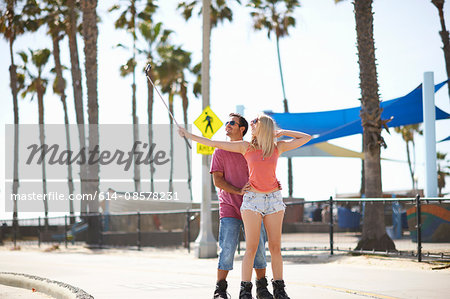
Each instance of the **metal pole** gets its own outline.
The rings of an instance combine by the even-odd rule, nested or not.
[[[14,249],[16,249],[17,235],[17,229],[19,225],[18,223],[18,219],[15,224],[14,222],[13,225],[13,233],[14,245]]]
[[[333,239],[334,232],[333,221],[333,199],[331,195],[329,201],[329,206],[330,210],[329,212],[330,218],[329,223],[330,227],[329,232],[330,230],[330,254],[332,255],[334,254],[333,251],[334,240]]]
[[[139,211],[137,213],[137,245],[139,252],[141,249],[141,215]]]
[[[38,220],[38,246],[40,249],[41,243],[41,218],[39,215]]]
[[[209,155],[203,155],[202,160],[202,194],[200,226],[200,231],[195,243],[195,255],[199,258],[211,258],[217,256],[217,244],[212,232],[211,209],[211,188],[209,168]],[[210,94],[209,89],[210,78],[209,73],[210,45],[211,19],[210,21],[211,7],[211,0],[202,0],[203,8],[202,12],[203,28],[203,32],[202,67],[202,106],[204,110],[210,104],[209,97]]]
[[[65,248],[67,248],[67,228],[68,230],[67,221],[67,215],[64,216],[65,221],[64,228],[64,240]]]
[[[187,231],[186,242],[187,242],[186,246],[188,250],[188,253],[190,253],[190,213],[189,208],[187,208],[186,217],[186,227]]]
[[[99,230],[99,248],[101,249],[103,245],[103,213],[100,213],[99,216],[99,226],[98,224]]]
[[[424,72],[423,95],[423,116],[424,126],[425,156],[426,174],[425,197],[437,197],[437,189],[438,191],[437,182],[436,150],[435,115],[434,82],[433,72]]]
[[[422,261],[422,257],[421,248],[422,250],[421,241],[421,212],[420,195],[417,195],[416,198],[416,211],[417,227],[416,225],[417,233],[417,250],[418,262],[420,262]]]

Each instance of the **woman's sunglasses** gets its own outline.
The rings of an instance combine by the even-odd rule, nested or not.
[[[256,124],[259,120],[260,119],[256,118],[252,120],[251,123],[252,124]]]
[[[225,124],[226,127],[228,124],[232,126],[234,126],[236,124],[240,125],[238,126],[240,127],[242,126],[235,121],[233,120],[231,121],[227,121]]]

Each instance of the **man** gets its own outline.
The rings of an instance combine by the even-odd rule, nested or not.
[[[322,222],[322,209],[320,205],[321,204],[317,204],[317,205],[314,211],[313,212],[312,221],[315,222]]]
[[[226,279],[229,271],[233,269],[234,256],[239,239],[239,234],[243,225],[240,212],[240,208],[242,203],[242,196],[249,187],[248,182],[248,169],[246,161],[241,154],[218,149],[213,154],[210,171],[213,176],[214,185],[218,188],[220,225],[219,223],[219,248],[220,246],[216,288],[214,294],[214,299],[227,299],[227,283]],[[268,299],[273,297],[267,289],[267,280],[265,276],[266,270],[265,243],[265,232],[262,228],[259,245],[254,262],[254,268],[256,273],[257,299]],[[248,124],[244,117],[239,114],[231,113],[230,118],[225,125],[226,134],[230,139],[230,141],[238,141],[242,140],[248,129]]]

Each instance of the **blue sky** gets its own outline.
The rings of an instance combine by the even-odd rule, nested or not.
[[[356,36],[352,2],[348,1],[336,5],[333,0],[303,0],[295,15],[298,25],[290,31],[290,36],[280,42],[287,98],[291,112],[309,112],[360,106],[359,71],[357,60]],[[268,40],[266,32],[255,32],[252,28],[248,9],[234,4],[234,19],[232,23],[226,22],[213,29],[211,41],[211,108],[224,122],[237,105],[245,105],[245,116],[250,119],[263,110],[283,111],[282,96],[274,39]],[[436,84],[446,79],[442,42],[439,35],[440,25],[437,10],[430,1],[416,0],[374,0],[374,31],[380,99],[387,100],[404,95],[420,84],[426,71],[433,71]],[[131,123],[131,78],[121,78],[118,69],[131,56],[125,50],[114,48],[117,43],[128,44],[132,39],[123,31],[115,31],[113,25],[116,15],[107,13],[109,1],[100,1],[98,12],[101,18],[98,43],[100,123]],[[307,158],[294,158],[294,196],[309,199],[325,199],[337,193],[352,193],[359,191],[361,162],[357,159],[339,158]],[[175,9],[177,1],[162,1],[156,19],[164,22],[165,26],[175,31],[171,41],[192,52],[193,64],[201,60],[201,20],[197,17],[186,23]],[[9,49],[5,40],[0,40],[0,92],[1,98],[0,121],[2,125],[13,122],[12,101],[9,86]],[[407,163],[382,161],[383,190],[403,190],[411,187]],[[42,29],[38,34],[20,36],[15,45],[16,52],[30,48],[34,49],[51,46],[50,39]],[[405,145],[400,136],[394,133],[390,135],[383,132],[389,148],[382,151],[382,157],[406,161]],[[62,107],[58,98],[48,91],[45,98],[47,123],[63,123]],[[137,80],[138,98],[138,115],[141,123],[146,123],[146,77],[138,72]],[[20,101],[20,115],[22,123],[37,123],[37,103],[25,99]],[[424,188],[424,140],[419,135],[416,139],[417,173],[419,187]],[[357,151],[361,150],[361,136],[357,135],[335,140],[331,143]],[[436,105],[450,113],[450,105],[447,86],[436,94]],[[201,113],[201,100],[190,95],[189,122],[193,122]],[[155,98],[155,123],[168,123],[168,116],[160,100]],[[450,120],[436,122],[436,140],[447,137],[450,131]],[[194,188],[201,189],[200,156],[193,153],[194,165]],[[287,194],[286,162],[282,159],[279,163],[278,174]],[[63,64],[69,67],[68,42],[66,38],[61,43]],[[72,91],[67,89],[71,124],[75,122]],[[175,115],[181,123],[181,99],[175,99]],[[450,152],[450,142],[437,144],[437,150],[446,153]],[[83,44],[80,38],[79,43],[80,58],[83,65]],[[222,128],[213,138],[226,139]],[[0,204],[4,197],[3,183],[0,188]],[[450,8],[446,7],[445,20],[450,23],[448,12]],[[4,158],[0,158],[0,168],[4,169]],[[0,181],[4,181],[4,171],[0,171]],[[144,59],[139,59],[139,68],[145,64]],[[65,72],[66,80],[70,80],[70,72]],[[4,128],[0,135],[4,141]],[[0,154],[4,156],[2,146]]]

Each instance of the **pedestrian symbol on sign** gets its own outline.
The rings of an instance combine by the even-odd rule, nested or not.
[[[213,120],[211,116],[209,116],[207,112],[205,112],[206,116],[206,117],[203,122],[207,122],[207,123],[204,134],[208,134],[207,133],[208,128],[210,128],[212,135],[213,133],[213,129],[211,124]]]

